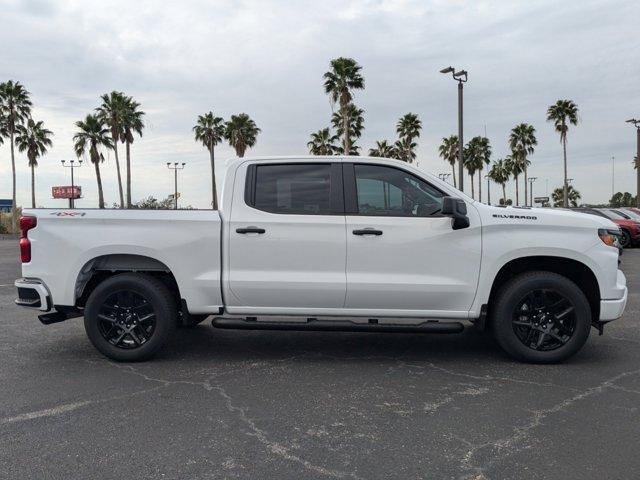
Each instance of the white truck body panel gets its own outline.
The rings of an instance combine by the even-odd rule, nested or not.
[[[597,278],[601,304],[601,321],[620,317],[627,297],[626,280],[617,267],[618,249],[604,245],[597,235],[598,228],[618,229],[605,218],[552,209],[501,208],[478,203],[446,183],[404,163],[386,159],[359,157],[276,157],[253,159],[235,159],[229,162],[219,211],[183,210],[179,211],[34,209],[23,212],[37,217],[38,226],[29,232],[33,255],[31,262],[23,264],[23,277],[40,280],[48,288],[54,305],[74,305],[77,299],[79,279],[94,259],[107,255],[139,255],[163,263],[174,276],[190,313],[217,313],[223,306],[228,313],[248,315],[363,316],[388,317],[478,318],[482,305],[487,304],[495,276],[509,261],[524,257],[543,256],[577,260],[588,267]],[[270,213],[251,207],[245,201],[245,177],[249,164],[288,163],[296,162],[360,162],[397,167],[421,178],[451,196],[465,200],[470,227],[453,231],[449,217],[378,217],[354,215],[286,215]],[[353,236],[352,229],[373,228],[384,230],[382,236]],[[251,226],[265,228],[266,234],[237,234],[236,229]]]

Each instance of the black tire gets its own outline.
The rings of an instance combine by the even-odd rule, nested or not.
[[[624,229],[621,229],[621,233],[620,244],[622,248],[628,248],[631,246],[632,242],[631,236],[628,230]]]
[[[84,318],[85,330],[91,342],[102,354],[116,361],[140,361],[150,358],[164,345],[175,329],[177,321],[177,310],[173,296],[164,283],[152,276],[135,273],[123,273],[108,278],[97,286],[87,300]],[[133,317],[131,328],[133,333],[126,333],[129,324],[117,325],[128,320]],[[135,312],[123,318],[123,313],[131,310]],[[121,303],[114,308],[110,302],[117,302]],[[126,304],[136,305],[136,300],[140,304],[129,308]],[[137,309],[145,309],[139,316]],[[111,335],[113,328],[117,329]]]
[[[493,331],[498,344],[511,356],[522,361],[534,363],[556,363],[566,360],[582,348],[589,336],[591,325],[591,311],[587,298],[577,285],[567,278],[555,273],[542,271],[521,274],[504,284],[497,295],[494,304],[490,306]],[[548,307],[538,307],[546,303]]]

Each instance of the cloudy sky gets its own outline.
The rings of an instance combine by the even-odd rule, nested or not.
[[[437,72],[449,64],[470,71],[465,90],[465,138],[488,132],[495,159],[506,156],[508,131],[520,121],[536,126],[539,145],[532,159],[531,175],[539,177],[533,193],[543,195],[562,183],[562,148],[551,124],[545,121],[546,108],[559,99],[573,99],[580,108],[580,124],[569,132],[569,175],[586,202],[604,202],[611,196],[612,160],[615,156],[615,190],[635,192],[634,170],[635,132],[624,120],[640,116],[640,4],[635,0],[605,1],[580,0],[486,1],[436,0],[328,0],[322,1],[264,0],[247,1],[213,0],[171,2],[0,0],[3,23],[0,34],[0,80],[19,79],[32,94],[34,117],[55,132],[54,146],[37,169],[37,204],[43,206],[63,206],[65,201],[51,199],[51,186],[69,184],[69,171],[60,167],[60,160],[73,158],[72,139],[75,123],[98,105],[100,94],[118,89],[138,99],[147,115],[143,139],[136,139],[132,152],[134,200],[149,195],[164,197],[173,191],[173,179],[165,162],[188,162],[179,179],[184,202],[205,209],[209,203],[209,167],[206,149],[194,142],[191,130],[197,115],[211,110],[224,117],[246,111],[263,130],[251,155],[305,154],[310,132],[328,125],[332,107],[321,85],[331,57],[350,56],[362,64],[367,89],[356,94],[356,103],[365,110],[365,133],[360,142],[366,152],[378,138],[393,140],[397,118],[409,111],[419,114],[424,126],[418,149],[419,167],[434,174],[451,170],[436,154],[441,138],[456,132],[456,86],[452,79]],[[84,198],[77,206],[97,206],[94,170],[88,165],[77,171],[77,182],[84,187]],[[11,197],[9,142],[0,147],[0,198]],[[111,153],[103,165],[107,204],[117,201],[115,162]],[[25,155],[18,154],[18,203],[29,202],[29,172]],[[225,144],[215,152],[219,159],[233,157],[233,151]],[[219,161],[218,174],[223,174],[223,161]]]

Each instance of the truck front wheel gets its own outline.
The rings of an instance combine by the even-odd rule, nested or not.
[[[492,324],[495,337],[500,346],[509,354],[519,360],[536,363],[553,363],[563,361],[577,352],[585,343],[590,333],[591,321],[591,311],[586,296],[575,283],[563,276],[550,272],[538,271],[521,274],[504,284],[497,296],[494,305],[490,307]]]
[[[122,273],[109,278],[98,285],[89,297],[86,304],[84,321],[86,333],[94,346],[107,357],[119,361],[139,361],[151,357],[168,339],[176,326],[177,312],[173,296],[162,281],[148,275],[133,273]]]

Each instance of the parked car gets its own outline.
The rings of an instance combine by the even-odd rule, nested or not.
[[[627,300],[626,276],[618,269],[618,251],[615,245],[616,225],[606,218],[550,209],[490,206],[479,203],[447,184],[403,162],[379,158],[328,157],[237,159],[228,162],[220,211],[182,211],[27,209],[21,219],[22,279],[17,280],[18,304],[41,310],[40,319],[45,325],[83,315],[88,338],[102,354],[119,361],[147,359],[171,337],[175,325],[214,315],[214,328],[285,330],[319,330],[430,333],[459,333],[469,321],[482,330],[489,325],[501,348],[517,359],[539,363],[560,362],[584,346],[592,326],[601,332],[606,323],[622,316]]]
[[[599,209],[587,207],[579,207],[570,209],[573,211],[585,213],[602,217],[610,220],[616,224],[620,229],[620,244],[624,249],[640,242],[640,223],[633,220],[627,219],[622,216],[607,209]]]
[[[633,220],[637,222],[640,222],[640,213],[638,213],[629,208],[610,208],[606,210],[608,210],[613,212],[623,217],[623,218]]]

